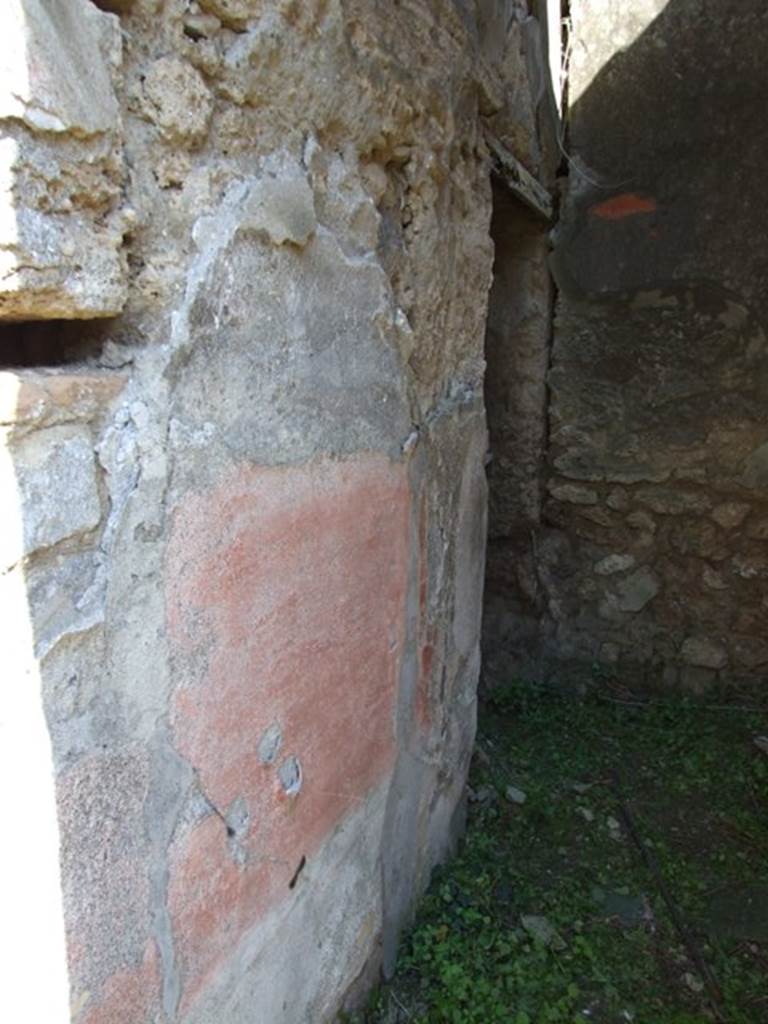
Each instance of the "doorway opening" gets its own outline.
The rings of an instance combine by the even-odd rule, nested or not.
[[[502,182],[494,179],[491,233],[495,247],[493,284],[490,292],[486,336],[485,400],[489,437],[488,485],[489,489],[489,519],[483,631],[484,680],[492,685],[494,677],[533,666],[540,654],[545,606],[537,548],[543,501],[544,462],[547,436],[547,372],[550,356],[553,292],[548,262],[549,250],[548,223],[525,206]]]

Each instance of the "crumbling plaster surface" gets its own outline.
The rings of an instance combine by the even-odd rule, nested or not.
[[[127,265],[121,243],[132,219],[122,200],[124,170],[120,108],[115,90],[120,89],[121,35],[117,20],[98,11],[89,0],[71,0],[59,4],[44,0],[7,0],[0,16],[0,187],[3,201],[0,222],[0,321],[107,316],[121,312],[127,293]]]
[[[72,1019],[80,1024],[331,1020],[351,987],[364,988],[393,954],[416,895],[457,834],[474,727],[485,528],[483,337],[492,259],[489,170],[483,132],[488,123],[536,174],[544,157],[535,132],[543,94],[527,80],[541,47],[526,5],[424,0],[386,4],[360,0],[126,0],[95,5],[81,0],[68,6],[60,52],[79,68],[85,47],[97,96],[85,103],[66,90],[67,74],[38,80],[62,86],[55,130],[21,111],[7,116],[23,147],[53,169],[36,192],[19,173],[5,194],[18,223],[39,222],[54,275],[20,268],[1,305],[7,319],[110,317],[91,338],[85,364],[6,374],[0,384],[9,473],[19,506],[8,509],[4,580],[27,605],[36,663],[20,652],[29,680],[38,672],[55,776]],[[66,15],[52,0],[25,0],[15,8],[44,33],[27,35],[29,65],[50,67],[50,26]],[[53,181],[78,184],[84,203],[44,207]],[[19,744],[17,772],[43,755]],[[28,262],[18,245],[7,245],[8,258]],[[14,328],[2,337],[12,359]]]

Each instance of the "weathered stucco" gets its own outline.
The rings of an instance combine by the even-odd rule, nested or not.
[[[59,4],[38,0],[6,0],[0,19],[0,186],[2,193],[0,224],[0,320],[96,317],[117,314],[126,300],[127,268],[122,242],[132,217],[121,201],[125,169],[122,153],[121,113],[116,94],[121,68],[121,36],[117,20],[98,11],[89,0],[73,0]]]
[[[3,1006],[20,1005],[14,1019],[64,1020],[85,1024],[323,1022],[390,965],[415,898],[458,834],[474,728],[485,539],[484,327],[493,253],[488,129],[536,175],[552,142],[536,128],[548,109],[541,28],[524,3],[340,0],[71,0],[14,0],[3,15],[0,112],[4,134],[2,344],[10,369],[0,379],[4,448],[3,600],[10,609],[12,675],[2,697],[9,814],[51,827],[35,839],[35,858],[13,864],[13,885],[41,893],[22,902],[9,893],[12,932],[46,936],[34,972],[56,982],[33,984],[24,943]],[[68,978],[62,972],[61,928],[66,928]],[[18,776],[31,779],[20,807]]]

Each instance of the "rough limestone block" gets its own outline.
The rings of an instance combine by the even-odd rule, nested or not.
[[[597,562],[594,566],[594,571],[597,575],[606,576],[625,571],[634,567],[636,559],[630,554],[626,554],[614,553],[607,556]]]
[[[658,579],[652,570],[646,567],[641,567],[629,576],[617,583],[615,588],[615,592],[611,597],[611,603],[616,610],[622,613],[635,613],[640,611],[659,594],[660,586]]]
[[[213,107],[211,95],[201,74],[188,63],[175,56],[165,56],[156,61],[148,70],[144,82],[144,101],[145,112],[167,142],[181,146],[193,146],[202,142],[208,129]]]
[[[113,315],[121,311],[126,298],[126,267],[121,250],[126,218],[120,207],[123,172],[120,117],[114,84],[121,60],[121,41],[118,18],[100,11],[86,0],[56,3],[51,0],[6,0],[0,11],[0,301],[0,319],[86,318]]]
[[[26,371],[19,373],[7,371],[0,374],[0,489],[5,499],[0,506],[0,567],[7,568],[32,552],[93,528],[100,520],[101,508],[91,430],[101,422],[126,383],[121,374],[92,372],[80,373]],[[70,573],[70,569],[51,583],[56,595],[43,598],[45,619],[57,619],[56,607],[69,600],[71,589],[65,579]],[[88,586],[79,579],[74,586],[82,592]],[[28,575],[29,590],[36,588]],[[41,634],[36,640],[47,642]]]
[[[14,458],[18,497],[23,519],[23,555],[53,545],[66,538],[93,529],[101,519],[101,507],[97,482],[94,450],[90,435],[83,429],[54,428],[40,432],[17,447]]]
[[[552,496],[558,501],[581,505],[595,505],[598,501],[598,496],[596,492],[590,489],[574,484],[567,484],[550,485],[549,490]]]
[[[682,645],[681,652],[682,658],[687,664],[703,668],[718,669],[724,668],[727,664],[728,660],[727,652],[721,644],[705,637],[692,637],[687,638]]]
[[[238,30],[244,28],[250,18],[254,17],[257,12],[257,4],[250,0],[200,0],[199,5],[201,9],[218,17],[228,27]]]
[[[18,372],[0,371],[0,426],[12,426],[14,439],[33,430],[74,422],[91,422],[104,414],[110,403],[121,391],[125,384],[125,378],[119,374],[98,372],[78,373],[64,373],[56,371],[32,371]]]
[[[281,245],[288,241],[303,248],[317,227],[312,191],[304,175],[289,174],[280,178],[268,176],[254,184],[244,206],[241,228],[264,232],[274,244]]]

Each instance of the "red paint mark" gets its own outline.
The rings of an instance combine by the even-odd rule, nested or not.
[[[244,467],[213,491],[187,498],[175,516],[168,563],[168,626],[172,645],[186,678],[175,694],[172,719],[177,748],[196,767],[203,791],[222,814],[237,796],[247,801],[251,827],[243,842],[245,865],[234,862],[223,821],[213,814],[178,837],[172,850],[169,904],[185,981],[182,1014],[246,932],[278,901],[289,896],[289,884],[303,855],[310,862],[324,839],[394,766],[394,711],[404,633],[409,537],[409,496],[405,470],[378,456],[283,469]],[[277,767],[290,754],[299,758],[304,779],[299,796],[287,797],[278,778]],[[282,744],[274,764],[262,765],[257,752],[260,737],[275,722],[281,727]]]
[[[434,630],[429,625],[428,591],[429,587],[428,507],[426,491],[422,491],[419,514],[419,672],[415,704],[416,719],[424,732],[428,732],[431,720],[430,707],[431,676],[435,650],[433,639]]]
[[[651,197],[643,197],[633,193],[624,193],[613,197],[591,207],[589,213],[604,220],[616,221],[639,214],[654,213],[657,209],[657,204],[655,199]]]
[[[421,496],[419,516],[419,602],[420,616],[423,622],[427,609],[428,587],[428,513],[426,495],[425,490]]]
[[[431,700],[433,669],[436,650],[434,641],[435,635],[434,627],[429,626],[427,630],[427,640],[422,643],[420,650],[420,669],[416,708],[417,719],[423,732],[428,733],[432,724]]]

